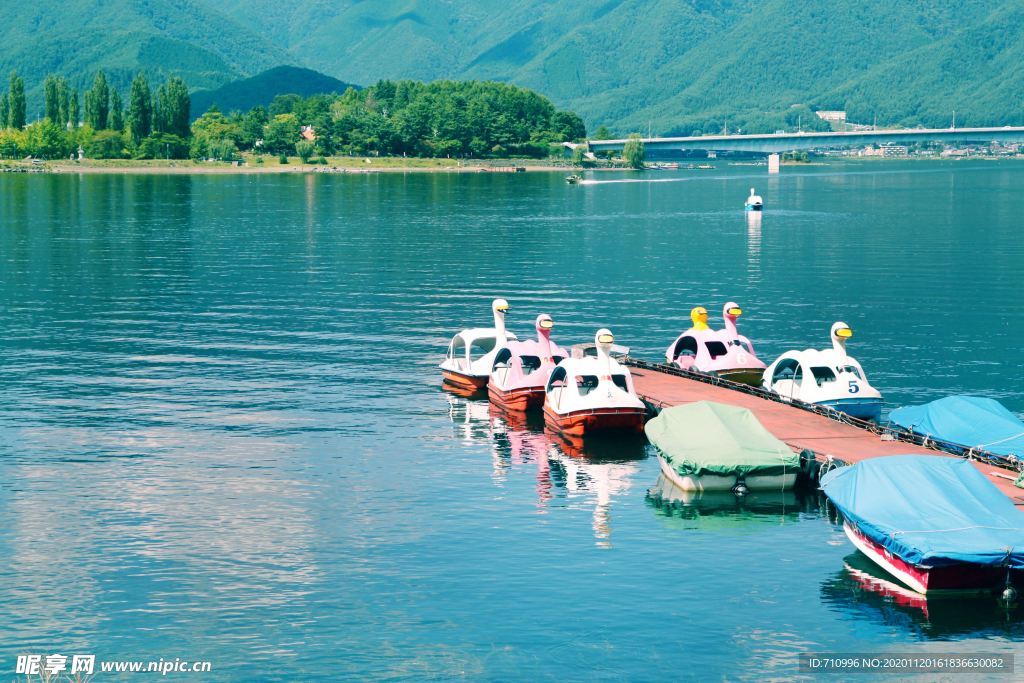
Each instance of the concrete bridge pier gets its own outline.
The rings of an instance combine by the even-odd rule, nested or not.
[[[768,174],[778,174],[780,171],[780,155],[777,153],[772,153],[768,155]]]

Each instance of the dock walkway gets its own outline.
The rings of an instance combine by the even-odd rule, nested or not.
[[[926,454],[938,457],[958,457],[906,442],[883,440],[877,433],[777,401],[768,400],[759,396],[646,367],[630,367],[637,393],[646,403],[659,408],[705,400],[748,408],[771,433],[798,452],[807,449],[814,451],[820,460],[829,455],[849,463],[855,463],[871,457],[899,454]],[[977,468],[1016,504],[1024,506],[1024,490],[1013,485],[1017,472],[975,461]]]

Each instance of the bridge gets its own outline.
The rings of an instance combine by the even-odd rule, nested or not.
[[[682,137],[642,138],[646,151],[670,151],[687,150],[732,151],[772,154],[793,151],[842,147],[856,147],[871,144],[902,144],[939,141],[953,143],[1024,142],[1024,127],[1005,126],[996,128],[902,129],[841,132],[806,132],[742,135],[711,135]],[[590,152],[622,151],[627,139],[611,140],[593,140],[586,143]]]

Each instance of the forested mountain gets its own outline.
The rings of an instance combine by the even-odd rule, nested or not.
[[[1024,124],[1019,92],[1024,91],[1024,5],[1018,0],[922,0],[895,3],[885,0],[609,0],[583,3],[573,0],[289,0],[37,0],[32,3],[4,3],[0,10],[0,68],[17,67],[31,84],[50,71],[76,74],[84,84],[98,66],[113,72],[115,82],[124,82],[132,69],[181,74],[195,88],[213,87],[282,63],[301,64],[345,81],[368,85],[382,78],[471,78],[510,81],[542,92],[560,106],[580,112],[591,128],[603,123],[620,132],[652,129],[656,132],[719,131],[722,127],[767,130],[790,125],[816,107],[847,109],[852,120],[885,124],[947,125],[955,108],[959,124]]]
[[[309,69],[287,66],[279,66],[252,77],[232,82],[214,90],[202,90],[192,94],[191,103],[191,118],[196,119],[213,105],[223,112],[239,111],[244,112],[257,106],[268,106],[277,95],[292,94],[304,96],[329,93],[343,93],[352,85]]]
[[[11,0],[0,3],[0,73],[5,77],[13,69],[17,69],[29,88],[30,120],[42,104],[41,84],[47,74],[65,74],[73,87],[84,89],[92,83],[96,70],[103,69],[114,87],[124,92],[136,71],[145,70],[152,81],[161,82],[171,75],[181,76],[193,88],[212,88],[292,60],[285,51],[204,3],[188,0],[32,0],[25,2]]]

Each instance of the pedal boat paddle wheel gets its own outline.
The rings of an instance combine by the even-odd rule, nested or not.
[[[477,392],[486,388],[496,355],[517,337],[505,329],[505,317],[510,305],[503,299],[495,299],[492,303],[494,322],[494,328],[473,328],[463,330],[454,336],[449,345],[446,357],[440,365],[442,373],[443,383],[463,392]]]
[[[488,394],[491,402],[507,410],[520,411],[543,407],[546,382],[557,364],[569,356],[568,352],[552,342],[550,336],[555,323],[548,314],[540,314],[535,321],[537,339],[510,342],[496,354],[488,384]]]
[[[646,411],[645,404],[636,396],[630,371],[609,355],[615,339],[609,329],[600,329],[595,336],[595,356],[580,351],[579,356],[565,359],[556,366],[546,384],[544,408],[545,422],[550,428],[570,436],[579,436],[596,431],[615,430],[642,431]]]
[[[785,353],[773,362],[763,374],[762,387],[784,398],[812,404],[827,406],[856,418],[876,421],[880,418],[883,400],[881,393],[870,385],[862,367],[857,360],[847,355],[845,342],[854,335],[849,326],[842,322],[836,322],[831,329],[832,348],[823,350],[807,349],[802,351],[792,350]]]
[[[735,302],[727,302],[723,308],[724,329],[720,330],[711,329],[707,323],[708,314],[705,308],[697,307],[691,310],[692,327],[679,336],[666,351],[666,361],[683,369],[719,376],[725,379],[753,386],[759,386],[766,366],[756,355],[752,344],[748,338],[738,333],[736,321],[743,311]]]

